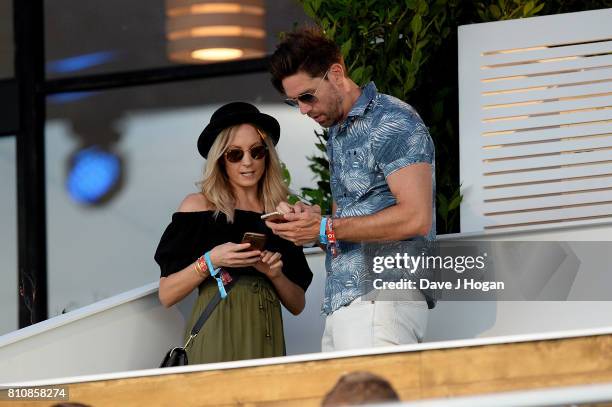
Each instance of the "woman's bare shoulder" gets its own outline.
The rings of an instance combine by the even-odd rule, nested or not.
[[[210,210],[211,206],[207,200],[202,193],[193,193],[186,196],[181,203],[178,209],[178,212],[196,212]]]

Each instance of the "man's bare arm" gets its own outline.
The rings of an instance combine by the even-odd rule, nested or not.
[[[341,218],[335,218],[333,226],[337,240],[354,241],[369,241],[402,240],[416,236],[423,236],[428,234],[432,224],[432,185],[431,166],[427,163],[416,163],[398,170],[387,177],[387,182],[392,193],[396,199],[396,204],[372,215]]]
[[[333,227],[337,240],[354,241],[372,241],[401,240],[420,235],[425,235],[430,231],[432,220],[432,195],[431,166],[427,163],[416,163],[396,171],[387,177],[387,182],[393,195],[396,199],[396,204],[372,215],[342,218],[334,218]],[[286,214],[285,218],[291,222],[279,224],[265,223],[278,235],[299,245],[318,240],[320,221],[321,217],[320,213],[305,211],[303,212]]]

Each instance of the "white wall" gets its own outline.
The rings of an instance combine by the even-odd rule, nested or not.
[[[17,284],[18,277],[17,260],[17,211],[16,202],[17,198],[16,181],[16,146],[15,137],[0,138],[0,187],[2,192],[0,196],[0,307],[0,335],[9,332],[18,328],[18,307]]]
[[[431,314],[426,339],[428,341],[521,334],[612,326],[612,301],[569,301],[558,301],[439,302]],[[439,236],[443,240],[463,240],[532,241],[586,242],[612,242],[612,223],[605,224],[558,227],[527,231],[487,233],[470,233]],[[579,267],[568,298],[575,298],[572,294],[576,292],[593,292],[593,298],[610,298],[608,287],[612,286],[612,252],[593,252],[586,243],[573,248],[578,259]],[[589,298],[582,293],[579,298]],[[600,243],[593,247],[602,247]]]
[[[178,309],[165,309],[157,298],[157,287],[154,283],[57,317],[56,317],[0,337],[0,382],[78,375],[157,367],[170,344],[180,343],[183,334],[184,320]]]

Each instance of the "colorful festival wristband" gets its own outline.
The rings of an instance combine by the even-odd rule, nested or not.
[[[327,233],[327,227],[328,217],[322,217],[321,219],[319,235],[319,240],[321,244],[326,245],[328,244]]]
[[[337,256],[339,252],[339,247],[338,247],[333,226],[333,218],[330,217],[327,222],[326,227],[325,234],[326,232],[327,245],[333,257]]]
[[[335,233],[333,227],[333,218],[329,218],[326,227],[325,231],[326,237],[328,244],[330,244],[334,245],[336,242]]]
[[[224,287],[223,281],[222,280],[218,275],[221,269],[222,268],[219,268],[215,269],[212,263],[210,256],[210,251],[204,254],[204,257],[209,270],[210,274],[217,282],[217,283],[221,298],[224,299],[227,297],[227,293]]]

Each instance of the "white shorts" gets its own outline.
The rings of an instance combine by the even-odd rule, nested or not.
[[[426,301],[369,301],[357,299],[350,304],[339,309],[327,316],[322,341],[322,352],[341,350],[366,348],[404,344],[417,343],[423,340],[428,318],[428,307]]]

